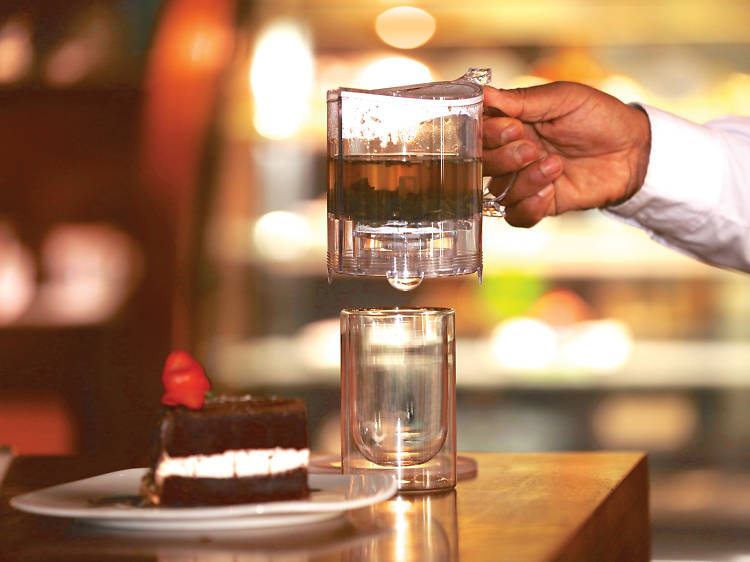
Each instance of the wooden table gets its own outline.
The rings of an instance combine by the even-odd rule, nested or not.
[[[604,562],[612,559],[633,562],[650,560],[647,457],[640,453],[595,453],[466,453],[478,460],[478,477],[460,482],[455,491],[440,494],[402,495],[376,506],[350,512],[344,517],[313,525],[287,528],[276,531],[240,531],[173,537],[143,534],[104,532],[70,520],[35,516],[13,510],[7,503],[11,496],[46,486],[126,467],[101,459],[84,459],[72,457],[19,457],[14,460],[2,486],[0,560],[106,561],[111,560],[164,561],[347,560],[502,561],[525,562],[559,560]]]

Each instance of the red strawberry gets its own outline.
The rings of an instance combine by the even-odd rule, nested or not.
[[[162,380],[165,390],[161,400],[163,404],[173,406],[182,405],[192,409],[200,409],[203,405],[205,398],[205,394],[210,388],[210,384],[201,365],[185,351],[174,351],[167,357],[162,375]]]
[[[200,364],[187,352],[178,350],[170,353],[167,358],[163,370],[166,371],[182,370],[191,367],[200,367]]]

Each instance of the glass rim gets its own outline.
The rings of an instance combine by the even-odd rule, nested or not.
[[[334,90],[328,90],[327,95],[327,103],[335,103],[339,102],[343,99],[366,99],[373,103],[379,103],[407,105],[426,104],[436,106],[459,107],[483,104],[484,97],[482,93],[476,94],[470,96],[448,95],[437,97],[419,97],[390,95],[371,90],[366,90],[351,88],[339,88]]]
[[[382,317],[411,316],[415,317],[422,316],[447,316],[456,314],[453,308],[445,307],[396,307],[364,307],[346,308],[341,311],[341,316],[374,317]]]

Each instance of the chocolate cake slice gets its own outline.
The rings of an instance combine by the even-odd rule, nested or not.
[[[156,445],[153,464],[144,478],[143,492],[150,504],[166,506],[203,506],[248,503],[306,498],[309,494],[307,483],[307,468],[309,457],[307,418],[304,402],[298,399],[239,397],[224,397],[209,398],[199,410],[193,410],[180,406],[166,408],[157,428]]]

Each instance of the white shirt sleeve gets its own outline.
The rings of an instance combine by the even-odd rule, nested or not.
[[[624,203],[606,208],[604,212],[645,230],[656,241],[710,264],[750,272],[750,117],[728,116],[700,125],[648,106],[640,106],[647,112],[651,127],[651,152],[644,186]]]

